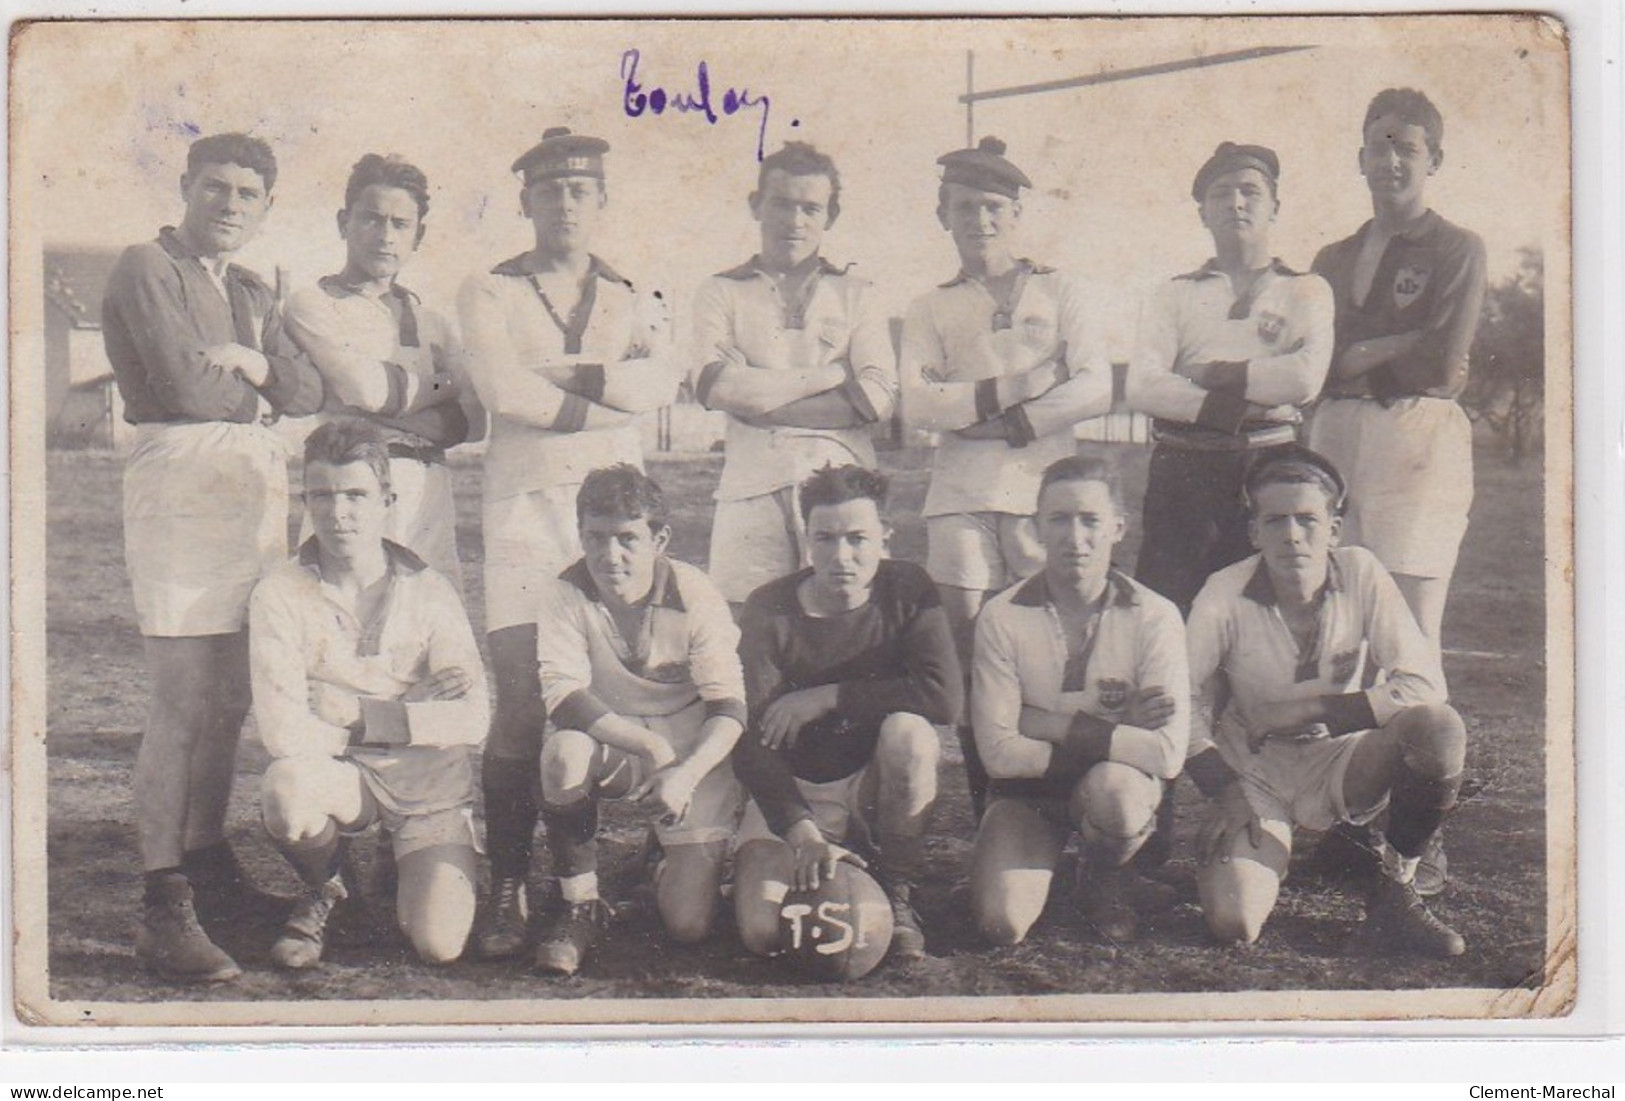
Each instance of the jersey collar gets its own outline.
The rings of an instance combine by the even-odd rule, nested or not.
[[[358,287],[345,282],[339,273],[322,276],[318,281],[318,286],[332,298],[339,299],[350,297],[370,297]],[[420,305],[422,300],[416,293],[397,283],[392,283],[385,295],[392,295],[398,299]],[[383,296],[379,296],[378,300],[382,300]]]
[[[590,254],[587,275],[610,282],[621,284],[632,290],[632,283],[595,254]],[[524,278],[534,274],[525,268],[524,261],[528,253],[523,253],[498,263],[490,269],[491,274]]]
[[[680,612],[686,610],[671,562],[663,555],[656,557],[650,592],[645,605],[652,608],[658,607]],[[602,596],[583,558],[573,563],[559,574],[560,579],[573,586],[592,602],[602,604]]]
[[[718,273],[718,277],[741,281],[745,281],[760,275],[772,277],[772,273],[766,267],[759,253],[744,263]],[[836,265],[820,254],[816,258],[816,270],[822,275],[843,275],[852,267],[851,263],[843,267]]]
[[[1394,235],[1395,239],[1401,239],[1414,242],[1423,240],[1436,232],[1444,219],[1434,210],[1430,208],[1411,225],[1404,230]],[[1369,219],[1358,230],[1356,237],[1362,240],[1371,232],[1374,226],[1374,219]]]
[[[1196,270],[1175,276],[1175,281],[1200,281],[1210,278],[1221,278],[1223,274],[1218,265],[1217,258],[1211,258]],[[1267,266],[1267,270],[1278,276],[1297,276],[1303,274],[1290,267],[1277,257],[1274,257]]]
[[[1242,591],[1242,595],[1265,607],[1276,607],[1279,603],[1269,578],[1267,566],[1261,553],[1257,558],[1256,567]],[[1341,567],[1334,551],[1328,555],[1328,567],[1327,578],[1322,590],[1322,595],[1343,591],[1344,585]]]
[[[386,538],[383,542],[387,563],[392,572],[415,574],[427,568],[426,562],[409,548]],[[297,554],[299,564],[320,578],[319,543],[313,534],[300,545]]]
[[[1012,598],[1012,603],[1023,607],[1042,607],[1054,604],[1046,574],[1042,570],[1021,584]],[[1108,571],[1106,593],[1107,598],[1106,605],[1127,608],[1137,606],[1140,602],[1139,595],[1131,581],[1120,571],[1114,567]]]
[[[1024,268],[1029,275],[1037,275],[1050,274],[1057,270],[1052,267],[1038,264],[1027,258],[1022,257],[1015,260],[1015,267]],[[962,269],[954,277],[946,282],[938,285],[943,289],[951,288],[967,282],[983,282]]]
[[[157,240],[159,244],[169,256],[175,259],[194,259],[201,265],[207,266],[207,262],[203,256],[187,246],[174,226],[165,226],[160,229]],[[254,272],[228,260],[222,278],[235,278],[246,283],[258,284],[262,282]]]

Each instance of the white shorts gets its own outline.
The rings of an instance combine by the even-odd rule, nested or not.
[[[141,633],[150,637],[190,637],[229,634],[245,629],[250,594],[262,575],[288,558],[289,497],[286,448],[276,433],[257,425],[208,422],[195,424],[137,426],[125,467],[123,489],[125,556]]]
[[[927,517],[928,545],[927,572],[939,584],[980,592],[998,592],[1034,574],[1043,567],[1045,556],[1031,516],[997,512],[971,512]]]
[[[582,555],[575,512],[578,485],[567,485],[486,501],[483,508],[484,568],[486,631],[536,623],[541,588]]]
[[[413,551],[430,567],[449,579],[462,591],[462,578],[455,537],[455,510],[450,469],[443,463],[427,463],[414,458],[392,457],[389,463],[391,486],[395,499],[391,507],[385,533],[387,538]],[[299,540],[301,545],[313,535],[308,509],[301,525]]]
[[[444,845],[459,845],[482,851],[473,816],[473,776],[467,747],[417,748],[418,760],[407,760],[399,771],[412,776],[391,776],[392,767],[404,764],[388,751],[369,751],[363,755],[338,758],[283,759],[279,767],[295,766],[297,781],[305,796],[320,806],[337,807],[347,801],[359,783],[366,794],[367,812],[362,820],[348,824],[345,831],[359,834],[376,821],[390,834],[393,854],[399,859],[424,849]]]
[[[1411,396],[1388,406],[1373,400],[1331,398],[1321,403],[1310,424],[1309,445],[1335,463],[1348,486],[1349,500],[1341,542],[1369,548],[1390,572],[1425,578],[1449,578],[1453,573],[1474,492],[1470,421],[1457,401]]]
[[[666,824],[657,819],[653,825],[658,839],[663,846],[730,841],[735,835],[745,800],[744,789],[735,776],[730,761],[724,760],[707,773],[695,787],[688,810],[678,824]],[[598,797],[614,801],[637,789],[646,778],[646,759],[600,743],[593,765]],[[664,738],[682,759],[697,745],[705,717],[705,706],[700,702],[670,716],[625,716]]]
[[[785,487],[771,493],[743,499],[717,501],[712,529],[708,573],[723,595],[731,603],[743,603],[755,589],[804,567],[804,532],[793,487]]]
[[[1344,797],[1344,780],[1353,754],[1369,732],[1359,732],[1337,737],[1302,741],[1279,739],[1267,741],[1258,753],[1249,757],[1246,770],[1239,773],[1248,802],[1266,825],[1272,822],[1285,825],[1289,838],[1292,825],[1323,831],[1338,822],[1368,823],[1386,807],[1386,799],[1372,808],[1349,808]],[[1279,826],[1271,832],[1279,834]]]
[[[868,781],[871,774],[867,767],[848,777],[824,783],[817,783],[796,779],[797,788],[811,809],[814,823],[827,840],[841,845],[854,840],[861,844],[869,842],[870,834],[867,819],[867,806],[872,800],[872,788]],[[752,798],[747,805],[738,832],[738,845],[757,840],[783,841],[770,828],[756,801]]]

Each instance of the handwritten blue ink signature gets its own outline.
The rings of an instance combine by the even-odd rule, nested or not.
[[[705,60],[698,61],[695,91],[670,91],[661,87],[645,88],[637,79],[641,53],[638,49],[628,49],[621,56],[620,73],[623,83],[623,107],[627,117],[636,118],[646,114],[660,116],[669,110],[681,114],[699,113],[709,125],[716,125],[720,118],[730,117],[746,109],[760,109],[756,155],[758,161],[763,160],[765,137],[771,108],[771,98],[766,94],[752,95],[748,89],[729,87],[722,93],[719,113],[713,102],[709,67]],[[792,120],[791,126],[799,126],[799,120]]]

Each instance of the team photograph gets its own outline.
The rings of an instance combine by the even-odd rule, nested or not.
[[[1566,46],[1537,16],[1160,20],[31,23],[15,38],[12,223],[14,608],[16,1014],[44,1024],[175,1025],[1467,1018],[1553,1016],[1574,999],[1573,683]]]

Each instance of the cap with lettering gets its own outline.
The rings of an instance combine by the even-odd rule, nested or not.
[[[958,184],[1016,199],[1022,187],[1031,188],[1033,184],[1022,171],[1004,157],[1006,143],[995,137],[987,136],[982,138],[974,149],[955,150],[937,159],[937,163],[944,168],[942,179],[943,184]]]
[[[1273,194],[1280,175],[1279,159],[1273,150],[1259,145],[1246,145],[1227,141],[1220,144],[1196,174],[1192,187],[1192,196],[1198,203],[1203,200],[1207,189],[1216,178],[1227,173],[1249,168],[1258,170],[1268,179]]]
[[[608,142],[598,138],[574,134],[566,126],[546,129],[541,141],[516,160],[510,169],[520,176],[527,186],[539,180],[570,176],[583,176],[604,179],[603,156],[609,149]]]

